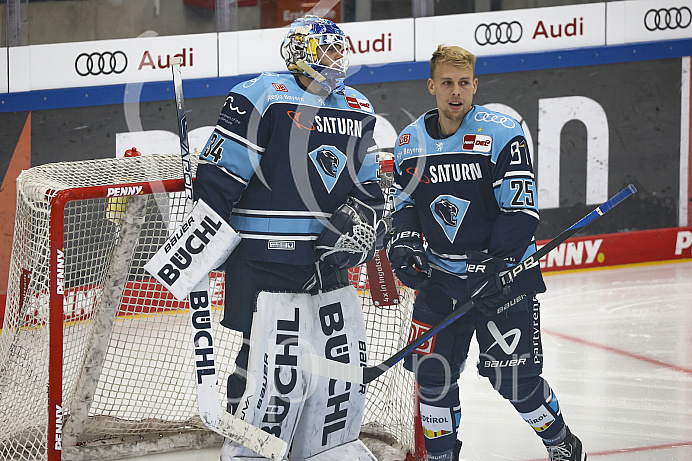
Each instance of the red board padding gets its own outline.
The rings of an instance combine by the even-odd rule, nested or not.
[[[573,237],[553,250],[545,257],[541,259],[541,267],[543,272],[600,267],[647,262],[692,258],[692,226],[682,228],[669,228],[578,237]],[[548,240],[538,241],[539,247],[546,244]]]

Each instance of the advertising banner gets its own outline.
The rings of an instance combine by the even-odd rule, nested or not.
[[[687,39],[692,38],[692,0],[635,0],[612,2],[401,19],[343,23],[338,24],[348,36],[352,50],[351,63],[354,73],[362,66],[399,62],[426,61],[439,44],[457,44],[481,57],[618,45],[666,40]],[[171,56],[180,56],[190,78],[209,78],[285,71],[285,66],[278,47],[289,27],[178,36],[166,36],[12,47],[4,51],[9,55],[0,63],[0,93],[164,81],[168,79],[168,62]],[[3,86],[3,79],[8,75],[10,80]]]
[[[170,80],[170,59],[175,56],[181,57],[187,78],[217,77],[217,33],[207,34],[96,41],[14,47],[10,49],[11,64],[9,71],[9,84],[10,92],[59,88],[83,87]]]
[[[352,67],[362,65],[372,65],[395,62],[408,62],[414,60],[414,18],[354,23],[346,23],[341,26],[343,31],[349,38],[351,53],[350,63]]]
[[[220,33],[218,42],[219,64],[219,76],[229,76],[241,74],[255,75],[264,72],[273,72],[286,71],[286,66],[280,55],[280,46],[289,28],[280,28],[249,30],[245,31]]]
[[[416,40],[415,61],[426,61],[439,44],[457,44],[479,56],[522,53],[592,46],[601,46],[605,44],[605,3],[539,8],[482,13],[416,18]]]
[[[330,20],[337,23],[341,22],[342,18],[342,2],[339,0],[270,0],[261,0],[260,6],[261,11],[260,28],[275,28],[289,25],[292,21],[308,14],[319,16]]]
[[[8,76],[8,48],[0,48],[0,93],[6,93],[9,91]]]
[[[604,267],[609,266],[684,259],[692,259],[692,227],[670,228],[610,234],[595,235],[584,237],[575,237],[560,245],[540,260],[540,265],[543,272]],[[539,248],[549,241],[538,241]]]
[[[362,65],[373,65],[414,60],[414,19],[401,19],[399,20],[373,21],[365,23],[346,23],[339,26],[348,37],[351,50],[349,74],[353,73]],[[219,76],[248,75],[258,74],[265,71],[272,72],[286,72],[286,66],[279,52],[279,47],[289,28],[281,28],[222,33],[219,36]]]
[[[607,34],[606,41],[607,45],[678,39],[692,38],[692,0],[639,0],[637,1],[624,1],[608,2],[607,7]]]

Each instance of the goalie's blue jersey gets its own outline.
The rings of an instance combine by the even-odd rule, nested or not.
[[[255,78],[236,85],[228,95],[215,128],[200,155],[194,191],[196,198],[201,198],[229,222],[243,239],[234,251],[246,259],[305,265],[317,260],[312,246],[334,211],[351,195],[376,208],[380,217],[384,200],[379,184],[379,164],[373,135],[375,116],[368,100],[354,89],[347,87],[344,94],[317,95],[304,90],[292,76],[264,73]]]
[[[420,230],[428,244],[427,253],[433,272],[433,278],[441,282],[450,297],[460,300],[467,298],[465,252],[470,250],[483,251],[514,264],[536,250],[534,234],[539,222],[535,180],[527,143],[522,129],[517,121],[503,114],[475,105],[465,116],[458,130],[446,139],[440,135],[437,109],[427,112],[401,132],[395,146],[394,224],[398,227]],[[512,285],[511,294],[541,292],[545,290],[539,266],[519,275]]]

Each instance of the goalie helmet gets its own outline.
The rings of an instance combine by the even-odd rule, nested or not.
[[[294,74],[303,74],[311,78],[327,91],[342,94],[344,90],[344,84],[350,51],[348,39],[336,24],[332,21],[315,16],[308,15],[294,21],[285,37],[280,49],[281,56],[284,60],[289,71]],[[333,51],[336,51],[335,56],[341,56],[333,60]]]

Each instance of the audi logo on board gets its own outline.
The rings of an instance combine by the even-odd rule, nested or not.
[[[127,67],[128,61],[127,57],[124,52],[120,51],[110,52],[102,52],[82,53],[75,59],[75,69],[78,75],[82,76],[86,76],[90,75],[94,76],[101,75],[120,74],[124,72]]]
[[[651,31],[662,30],[671,30],[687,28],[692,22],[692,12],[688,7],[684,6],[680,8],[674,7],[670,8],[650,9],[645,15],[644,20],[644,24],[647,30]]]
[[[516,43],[522,38],[523,32],[522,25],[517,21],[510,22],[492,23],[488,24],[482,23],[476,28],[474,36],[477,43],[481,46],[512,43]]]

